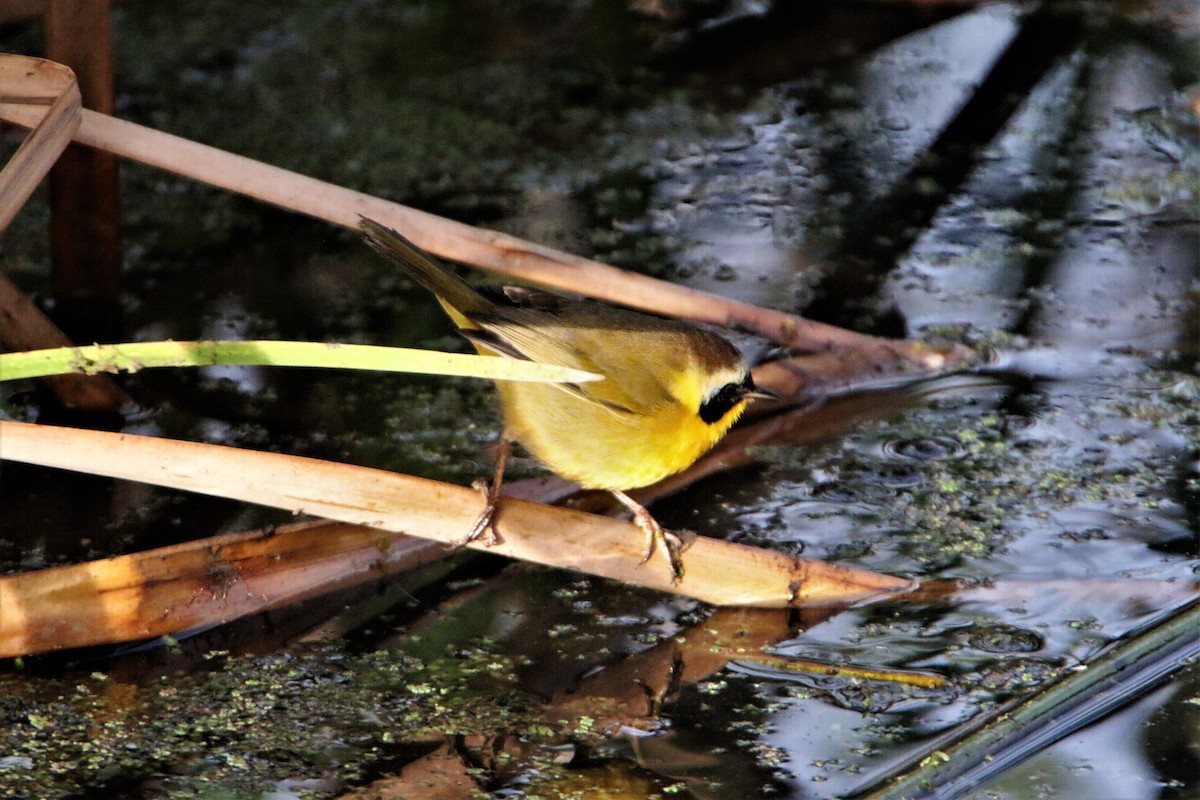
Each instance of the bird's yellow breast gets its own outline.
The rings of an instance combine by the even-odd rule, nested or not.
[[[604,380],[578,387],[506,382],[498,384],[505,417],[506,436],[520,443],[548,468],[589,488],[622,490],[645,486],[688,467],[719,440],[742,412],[750,383],[741,357],[731,344],[713,333],[634,311],[509,287],[502,302],[487,298],[396,232],[364,217],[361,224],[369,243],[437,297],[454,323],[482,354],[569,366],[605,375]]]
[[[740,415],[746,404],[741,402],[716,423],[705,423],[692,408],[674,400],[631,411],[618,411],[569,394],[553,386],[519,383],[500,383],[499,390],[505,416],[506,435],[523,445],[535,458],[552,471],[587,488],[624,490],[645,486],[687,468],[719,440]]]

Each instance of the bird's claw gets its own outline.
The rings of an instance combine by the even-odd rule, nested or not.
[[[647,512],[643,509],[641,513],[635,512],[633,521],[646,535],[646,544],[640,564],[645,564],[650,560],[656,548],[661,545],[669,561],[673,583],[677,583],[682,579],[684,570],[681,555],[683,548],[683,541],[677,534],[666,530]]]
[[[491,485],[486,481],[479,479],[472,483],[473,488],[484,496],[487,504],[484,510],[475,521],[465,537],[454,544],[458,548],[462,548],[474,542],[482,540],[482,544],[488,547],[494,546],[500,542],[495,523],[495,519],[498,509],[498,503]]]

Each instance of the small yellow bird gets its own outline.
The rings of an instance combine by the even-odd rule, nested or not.
[[[623,491],[648,485],[687,468],[724,436],[752,398],[775,396],[756,387],[739,352],[721,336],[681,323],[603,304],[525,288],[505,287],[495,300],[477,291],[395,231],[364,217],[360,225],[370,245],[437,297],[449,317],[479,353],[572,367],[604,375],[604,380],[580,384],[550,384],[498,381],[497,386],[506,423],[486,509],[463,542],[471,542],[487,531],[489,543],[496,541],[493,522],[510,441],[518,442],[546,468],[587,488],[607,490],[633,513],[635,522],[647,536],[644,564],[659,542],[663,545],[676,580],[682,575],[679,538],[667,534],[647,510]]]

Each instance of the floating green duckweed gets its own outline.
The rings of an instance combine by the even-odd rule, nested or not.
[[[243,656],[226,660],[210,672],[135,686],[94,675],[73,681],[43,680],[34,685],[16,676],[5,676],[0,701],[0,797],[50,797],[154,783],[156,797],[192,797],[199,786],[220,787],[225,796],[256,796],[282,781],[316,782],[327,787],[311,796],[333,795],[390,757],[409,756],[448,735],[499,732],[536,726],[526,715],[526,698],[514,689],[512,666],[490,652],[460,653],[424,663],[387,650],[352,655],[332,644],[262,656]]]

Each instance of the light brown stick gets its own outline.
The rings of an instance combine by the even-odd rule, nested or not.
[[[486,268],[515,278],[669,316],[754,332],[785,346],[815,351],[847,347],[888,349],[894,359],[899,354],[924,370],[946,369],[949,354],[914,342],[885,340],[654,279],[497,232],[477,228],[125,121],[84,110],[77,141],[355,230],[362,215],[399,230],[419,246],[443,257]],[[38,123],[36,110],[0,108],[0,119],[28,126]]]
[[[480,513],[481,499],[473,489],[383,471],[307,458],[150,437],[0,421],[0,458],[121,478],[255,503],[450,543],[458,542]],[[566,568],[691,597],[718,605],[772,607],[852,601],[911,587],[910,582],[882,574],[804,559],[700,536],[683,555],[686,572],[676,583],[658,557],[642,566],[643,536],[632,524],[574,510],[505,499],[496,524],[501,541],[491,548],[475,542],[468,546],[515,558]]]

